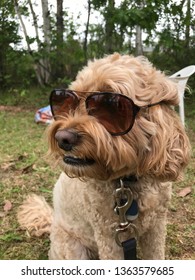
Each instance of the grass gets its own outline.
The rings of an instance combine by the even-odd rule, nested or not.
[[[1,94],[0,109],[0,215],[0,259],[47,259],[47,254],[49,246],[49,237],[33,238],[19,228],[16,218],[16,213],[25,196],[31,192],[44,195],[47,200],[51,203],[53,186],[60,173],[60,170],[53,170],[47,162],[44,156],[46,154],[47,146],[44,136],[45,126],[35,124],[34,119],[35,111],[39,108],[48,104],[48,95],[47,90],[35,90],[25,92],[17,90],[13,90],[5,94]],[[194,192],[195,181],[195,96],[188,95],[185,102],[186,110],[187,131],[189,135],[193,149],[192,160],[186,171],[185,180],[179,183],[174,183],[172,202],[169,209],[168,222],[168,231],[166,249],[166,259],[195,259],[195,190]],[[192,187],[192,192],[183,198],[178,196],[179,191],[186,187]],[[5,213],[4,207],[7,201],[11,203],[11,209]]]
[[[16,213],[19,206],[26,195],[31,192],[44,195],[48,201],[51,201],[53,186],[59,174],[59,171],[53,171],[48,164],[44,157],[47,147],[44,136],[45,126],[37,125],[34,121],[34,117],[36,110],[42,106],[47,105],[47,95],[44,103],[42,95],[38,100],[38,93],[34,100],[36,91],[32,91],[31,96],[22,97],[23,101],[20,105],[13,97],[9,98],[5,95],[1,100],[1,105],[6,105],[5,109],[0,111],[0,173],[0,213],[2,217],[0,219],[0,259],[47,259],[47,255],[49,244],[48,236],[41,238],[31,238],[24,232],[19,229],[16,219]],[[6,201],[10,201],[12,205],[12,209],[5,214],[3,209]],[[17,96],[20,100],[19,92]],[[6,106],[13,106],[11,108]],[[4,98],[4,104],[2,101]]]

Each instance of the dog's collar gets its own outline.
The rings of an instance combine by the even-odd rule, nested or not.
[[[128,175],[130,176],[126,176],[122,178],[123,183],[125,187],[130,187],[131,183],[134,183],[138,181],[138,177],[137,179],[136,175]]]
[[[115,182],[115,187],[119,188],[118,187],[120,186],[121,182],[121,180],[125,188],[131,188],[132,184],[137,182],[138,180],[137,176],[135,175],[128,175],[130,176],[126,176],[116,179]]]

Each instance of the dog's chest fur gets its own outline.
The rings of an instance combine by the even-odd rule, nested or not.
[[[115,203],[113,195],[115,188],[114,184],[110,182],[104,182],[92,180],[85,182],[67,177],[63,172],[55,185],[54,194],[54,210],[55,222],[66,231],[72,234],[75,238],[81,239],[83,244],[93,251],[96,250],[96,238],[101,238],[101,234],[103,239],[108,238],[109,240],[113,238],[113,243],[115,230],[119,223],[119,217],[114,212],[114,205]],[[164,183],[158,182],[150,178],[143,178],[133,183],[132,182],[130,187],[135,200],[137,201],[139,210],[138,217],[134,222],[136,225],[140,236],[151,227],[155,224],[157,214],[166,212],[171,195],[171,183]]]

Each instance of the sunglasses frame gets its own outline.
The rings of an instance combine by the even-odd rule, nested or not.
[[[126,99],[131,102],[133,110],[133,119],[132,123],[129,128],[124,131],[116,133],[110,132],[105,128],[112,136],[120,136],[125,134],[129,132],[132,128],[134,124],[136,116],[140,110],[140,109],[149,108],[156,105],[158,105],[162,102],[157,102],[155,103],[142,106],[139,106],[135,104],[133,100],[126,96],[119,93],[111,92],[96,92],[80,91],[76,91],[68,89],[53,89],[50,95],[49,101],[51,109],[52,114],[54,118],[56,117],[53,110],[52,101],[52,97],[55,92],[56,95],[56,91],[70,92],[68,93],[70,93],[77,98],[78,102],[78,106],[81,99],[82,100],[77,94],[77,92],[84,93],[91,93],[85,100],[85,105],[87,110],[88,108],[87,103],[90,98],[96,95],[112,94],[116,96],[119,96]],[[90,113],[87,114],[91,115]],[[103,123],[102,125],[104,126]]]

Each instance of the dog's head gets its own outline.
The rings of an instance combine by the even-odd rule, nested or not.
[[[56,119],[49,128],[49,153],[62,165],[63,171],[70,176],[82,178],[93,178],[103,180],[108,180],[130,175],[143,176],[147,175],[157,177],[162,180],[175,180],[181,176],[183,169],[188,164],[190,144],[179,118],[172,107],[179,104],[177,85],[151,65],[146,58],[140,57],[135,58],[127,55],[122,56],[115,53],[104,58],[90,62],[83,70],[79,72],[76,79],[70,86],[69,90],[59,90],[52,93],[51,102]]]

